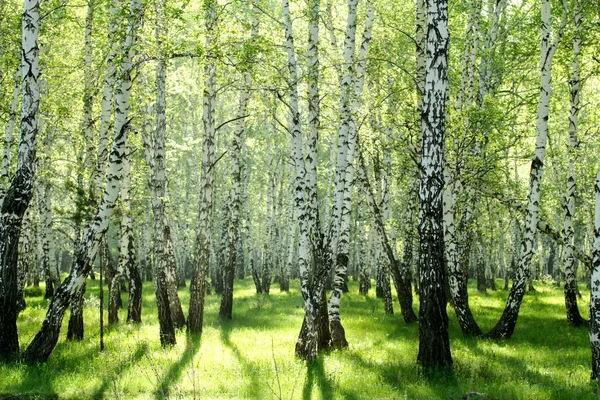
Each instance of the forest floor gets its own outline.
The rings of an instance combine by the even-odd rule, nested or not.
[[[213,294],[207,297],[204,332],[201,337],[190,338],[183,332],[177,333],[177,346],[164,350],[159,345],[157,316],[152,283],[144,283],[143,323],[139,325],[120,323],[105,330],[105,352],[99,351],[98,281],[89,281],[85,312],[85,341],[66,342],[67,313],[59,342],[47,363],[34,366],[20,364],[0,365],[0,398],[121,399],[137,398],[208,399],[477,399],[596,399],[597,386],[589,380],[591,354],[587,328],[571,328],[566,322],[562,288],[536,283],[536,291],[525,296],[515,333],[509,341],[494,341],[462,337],[453,309],[448,307],[451,346],[454,363],[453,373],[427,379],[420,373],[416,361],[418,346],[418,324],[406,325],[395,302],[396,315],[385,315],[382,301],[371,295],[360,296],[356,282],[349,282],[350,293],[344,294],[341,307],[342,319],[350,345],[348,349],[320,355],[317,362],[307,365],[294,357],[294,346],[302,320],[302,301],[296,280],[289,293],[280,293],[277,284],[273,285],[271,295],[255,295],[252,280],[236,281],[233,320],[227,321],[218,319],[220,296]],[[25,348],[41,325],[48,305],[40,289],[26,288],[28,306],[18,319],[21,347]],[[484,333],[492,327],[502,312],[507,291],[480,293],[470,288],[470,305]],[[583,299],[579,300],[580,309],[586,317],[590,292],[583,291]],[[187,316],[189,292],[186,288],[178,291]],[[121,322],[127,317],[125,308],[118,314]]]

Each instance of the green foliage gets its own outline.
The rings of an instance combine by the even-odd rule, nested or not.
[[[63,337],[47,363],[29,367],[23,364],[0,365],[0,396],[38,396],[46,398],[146,398],[335,399],[398,398],[421,399],[458,399],[468,392],[485,393],[484,399],[595,399],[595,384],[589,382],[589,344],[586,330],[569,327],[565,319],[562,289],[536,281],[537,291],[525,297],[515,334],[508,342],[463,338],[452,309],[448,308],[454,368],[453,373],[427,378],[421,375],[415,362],[418,345],[418,325],[405,325],[400,315],[385,316],[382,301],[370,296],[359,296],[356,282],[349,282],[351,291],[342,298],[343,320],[350,344],[350,349],[321,355],[317,362],[308,365],[294,358],[293,348],[302,319],[301,296],[295,282],[290,293],[274,293],[269,296],[256,296],[250,278],[236,283],[233,321],[218,320],[219,297],[211,295],[207,297],[205,330],[201,337],[188,337],[183,331],[177,334],[178,345],[171,349],[160,348],[152,284],[145,283],[143,299],[143,322],[140,326],[122,323],[107,328],[105,353],[98,350],[98,281],[88,281],[88,293],[85,307],[86,339],[80,342],[65,342]],[[27,288],[28,307],[20,316],[18,322],[22,347],[26,346],[42,322],[47,305],[41,290]],[[490,329],[501,313],[507,292],[477,293],[473,287],[470,291],[472,309],[482,328]],[[188,303],[188,290],[179,292],[183,305]],[[120,310],[120,320],[124,321],[126,310]]]

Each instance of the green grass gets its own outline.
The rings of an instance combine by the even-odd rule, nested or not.
[[[350,348],[321,355],[316,363],[309,365],[294,358],[294,345],[302,320],[302,301],[296,280],[290,293],[280,293],[275,284],[271,295],[255,296],[252,280],[236,281],[233,321],[223,321],[218,318],[219,297],[213,294],[207,298],[204,331],[201,337],[190,338],[183,332],[177,333],[177,346],[165,350],[159,346],[157,318],[152,283],[144,285],[143,324],[138,326],[123,323],[107,328],[105,337],[106,351],[100,353],[98,343],[98,281],[89,282],[85,313],[85,341],[65,342],[67,314],[59,342],[47,363],[36,366],[18,364],[0,365],[0,399],[8,395],[30,398],[99,398],[306,399],[461,399],[466,392],[486,393],[478,398],[501,399],[596,399],[596,385],[589,380],[591,355],[587,330],[569,327],[564,316],[564,302],[561,288],[537,284],[535,293],[526,295],[515,333],[509,341],[477,340],[463,337],[452,309],[448,307],[452,354],[454,361],[453,373],[427,378],[420,374],[416,361],[418,346],[418,325],[405,325],[399,313],[390,317],[384,314],[382,301],[371,296],[359,296],[356,282],[350,282],[350,293],[343,296],[341,312]],[[40,327],[48,305],[40,290],[27,289],[28,308],[19,316],[20,342],[23,350]],[[507,292],[500,291],[483,294],[470,290],[470,304],[483,331],[490,330],[502,312]],[[584,292],[579,308],[587,316],[589,293]],[[188,289],[178,292],[186,308],[189,300]],[[126,318],[126,309],[119,314],[121,322]]]

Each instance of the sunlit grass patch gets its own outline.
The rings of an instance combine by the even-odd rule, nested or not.
[[[487,399],[595,399],[596,386],[589,381],[590,350],[586,329],[571,328],[566,322],[562,289],[538,283],[535,292],[525,296],[515,333],[510,340],[496,341],[463,337],[452,308],[448,306],[451,344],[454,363],[452,371],[429,379],[421,375],[416,361],[419,331],[417,324],[405,325],[395,302],[395,315],[385,315],[382,301],[371,295],[360,296],[356,282],[349,282],[351,292],[343,295],[341,309],[342,319],[350,345],[348,349],[321,355],[316,363],[307,364],[295,358],[294,347],[303,316],[302,299],[295,281],[289,293],[280,293],[275,284],[270,295],[255,295],[252,280],[236,281],[233,321],[218,318],[220,297],[214,294],[207,296],[204,332],[201,336],[189,336],[184,332],[177,332],[177,343],[173,348],[161,349],[158,338],[158,324],[152,284],[145,282],[142,325],[125,324],[127,296],[123,293],[124,307],[119,314],[120,324],[106,328],[106,351],[100,352],[98,345],[98,281],[90,281],[84,310],[86,338],[80,342],[65,342],[67,314],[59,342],[47,363],[31,367],[20,364],[0,365],[0,395],[22,395],[46,398],[123,398],[300,399],[458,399],[468,392],[484,393]],[[480,293],[470,287],[470,303],[476,319],[485,332],[493,327],[502,312],[507,291]],[[41,326],[48,304],[41,289],[27,289],[28,308],[19,316],[20,341],[23,350]],[[587,315],[589,293],[584,291],[579,303],[583,316]],[[190,294],[186,288],[178,291],[186,313]]]

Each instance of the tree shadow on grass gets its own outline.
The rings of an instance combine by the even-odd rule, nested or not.
[[[313,388],[316,386],[318,390],[317,394],[319,394],[321,399],[330,399],[334,397],[336,391],[340,393],[345,400],[357,400],[362,397],[358,394],[350,391],[344,390],[331,381],[324,367],[324,361],[322,357],[319,357],[316,361],[306,363],[307,371],[306,380],[302,392],[302,400],[309,400],[313,398]]]
[[[381,364],[364,358],[356,352],[348,351],[346,354],[347,359],[355,363],[361,368],[381,377],[381,381],[396,391],[400,391],[405,382],[413,382],[416,380],[422,381],[436,396],[435,398],[449,398],[449,393],[460,391],[460,386],[456,376],[453,370],[447,368],[440,370],[423,370],[417,365],[408,369],[402,363],[389,362]]]
[[[12,366],[23,370],[22,376],[21,380],[10,389],[9,393],[0,393],[0,399],[9,398],[29,398],[58,399],[59,395],[55,390],[55,385],[54,378],[64,373],[71,373],[73,365],[77,365],[90,359],[99,352],[98,347],[85,349],[78,354],[70,357],[66,357],[66,352],[62,350],[69,343],[61,342],[56,345],[51,357],[48,361],[40,363],[35,363],[31,365],[26,364],[22,361],[18,361]]]
[[[112,373],[105,378],[99,388],[92,394],[91,398],[95,399],[99,399],[103,398],[108,389],[115,383],[115,380],[119,378],[125,370],[129,368],[133,365],[137,363],[148,351],[148,347],[147,343],[142,343],[137,346],[136,350],[132,353],[130,357],[122,359],[113,370]]]
[[[232,322],[223,320],[221,322],[221,338],[222,342],[233,354],[239,362],[242,368],[242,374],[246,381],[249,379],[247,390],[247,396],[253,398],[264,398],[264,391],[261,387],[262,382],[259,376],[258,371],[259,366],[254,364],[245,357],[234,343],[230,339],[230,332],[232,328]]]
[[[186,337],[186,346],[182,355],[179,361],[171,365],[169,370],[157,384],[157,388],[154,393],[154,397],[158,399],[168,398],[173,385],[179,381],[182,373],[195,356],[201,344],[201,335],[197,334],[188,334]]]

